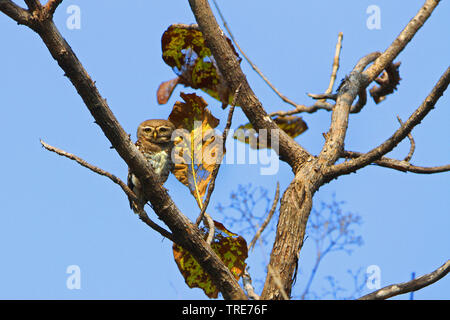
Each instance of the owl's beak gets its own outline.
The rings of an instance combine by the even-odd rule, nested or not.
[[[155,130],[153,135],[155,140],[156,140],[157,136],[157,134],[156,130]]]

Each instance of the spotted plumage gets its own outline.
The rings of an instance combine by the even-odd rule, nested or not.
[[[137,141],[135,145],[151,165],[163,185],[173,167],[173,163],[171,159],[171,153],[173,145],[173,141],[171,139],[172,133],[175,129],[174,125],[169,120],[154,119],[144,121],[140,124],[137,130]],[[128,187],[135,193],[139,200],[139,203],[135,206],[130,199],[130,206],[134,212],[139,213],[147,202],[148,201],[144,196],[141,184],[135,175],[129,170],[128,175]]]

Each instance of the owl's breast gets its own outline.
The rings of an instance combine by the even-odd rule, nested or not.
[[[163,150],[162,151],[149,153],[144,153],[145,156],[148,161],[152,166],[152,167],[157,175],[165,182],[167,179],[172,167],[172,162],[170,156],[170,155],[167,151]]]

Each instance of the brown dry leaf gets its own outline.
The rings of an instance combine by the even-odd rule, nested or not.
[[[212,177],[212,172],[217,161],[219,161],[222,150],[221,136],[216,134],[214,129],[218,126],[219,120],[213,116],[207,108],[207,105],[203,98],[193,94],[189,94],[181,93],[184,102],[177,101],[173,107],[172,111],[168,119],[174,124],[177,129],[178,139],[176,139],[173,153],[175,162],[175,168],[172,172],[179,181],[188,187],[201,207],[200,203],[205,195],[207,187]]]
[[[397,86],[400,82],[401,78],[400,76],[399,69],[401,62],[391,63],[386,67],[386,70],[374,81],[380,86],[375,86],[370,89],[369,92],[376,104],[377,104],[385,100],[387,95],[394,93],[395,90],[397,90]]]
[[[250,122],[239,127],[238,127],[234,134],[233,138],[250,145],[249,146],[253,149],[271,148],[271,141],[268,140],[268,135],[266,131],[261,131],[261,135],[254,129]],[[304,132],[309,128],[306,123],[301,117],[295,116],[278,116],[272,120],[278,125],[278,127],[288,134],[291,138],[295,138]]]
[[[247,244],[244,238],[227,230],[221,223],[214,221],[215,229],[215,233],[211,247],[229,269],[237,280],[243,275],[246,265],[245,261],[248,255]],[[209,298],[218,298],[218,291],[217,287],[212,282],[210,277],[201,267],[188,251],[185,250],[181,247],[174,244],[173,249],[174,258],[180,271],[184,278],[187,285],[191,288],[197,287],[202,289]],[[201,229],[206,240],[208,233],[208,229]]]
[[[179,82],[179,78],[177,76],[177,78],[161,83],[157,91],[157,98],[158,104],[163,104],[167,103],[174,90],[176,86]]]

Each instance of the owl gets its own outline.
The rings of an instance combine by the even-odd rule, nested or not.
[[[137,141],[135,144],[138,149],[145,157],[157,175],[160,179],[160,183],[164,184],[168,177],[170,172],[173,168],[173,163],[171,159],[171,152],[173,147],[172,134],[176,127],[169,120],[155,119],[151,119],[145,121],[140,124],[137,130]],[[139,200],[138,205],[135,205],[130,199],[130,206],[136,214],[142,209],[148,200],[145,198],[140,181],[137,178],[129,169],[127,183],[129,187],[135,194]]]

